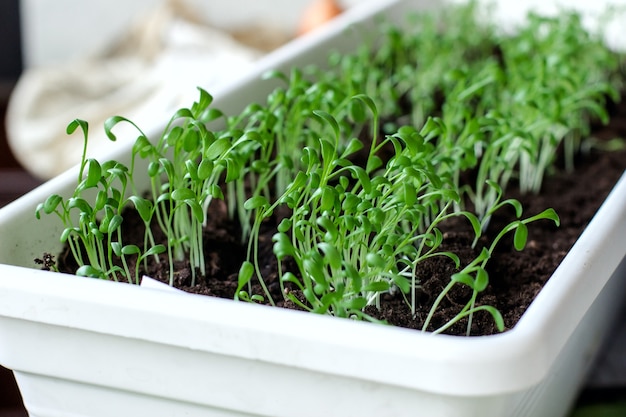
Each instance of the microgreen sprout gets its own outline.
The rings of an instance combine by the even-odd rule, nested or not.
[[[39,219],[41,210],[47,214],[55,213],[61,220],[65,227],[60,237],[61,241],[67,244],[78,264],[77,275],[118,280],[119,275],[129,282],[139,283],[139,265],[144,258],[161,253],[166,249],[162,244],[156,244],[150,230],[146,228],[146,241],[143,246],[144,250],[133,244],[124,244],[122,240],[121,226],[123,221],[122,213],[128,201],[133,201],[139,207],[150,203],[143,202],[137,197],[126,198],[129,181],[132,181],[133,172],[119,162],[111,161],[101,164],[96,159],[86,159],[88,135],[88,123],[78,119],[68,124],[67,133],[72,134],[78,129],[82,129],[84,140],[83,156],[79,169],[78,184],[72,196],[65,201],[60,195],[52,195],[37,207],[36,214]],[[137,256],[137,265],[133,274],[129,269],[127,261],[128,256]],[[87,193],[95,196],[90,204]],[[121,259],[121,267],[114,259]],[[150,218],[145,218],[146,225],[150,223]],[[149,216],[142,207],[141,213]]]

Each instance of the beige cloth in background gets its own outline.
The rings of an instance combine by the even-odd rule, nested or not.
[[[68,136],[65,132],[66,126],[77,117],[89,122],[89,155],[99,157],[116,144],[108,140],[104,134],[103,123],[109,116],[120,115],[135,121],[149,135],[151,129],[161,128],[177,108],[190,105],[198,96],[196,86],[201,86],[211,92],[211,87],[232,79],[247,69],[263,52],[240,43],[227,33],[212,28],[195,20],[194,15],[179,1],[169,1],[144,18],[114,45],[96,55],[53,67],[29,69],[20,78],[10,98],[6,121],[9,145],[16,158],[30,172],[43,180],[53,177],[79,162],[83,145],[81,136]],[[137,134],[133,132],[125,140],[134,140]],[[125,131],[115,129],[122,139]]]

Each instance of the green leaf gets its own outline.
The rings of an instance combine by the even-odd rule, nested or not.
[[[121,215],[117,214],[110,219],[107,230],[107,233],[111,234],[117,230],[121,225],[123,223],[123,219]]]
[[[386,262],[384,258],[381,256],[375,253],[368,253],[366,256],[366,261],[368,266],[378,268],[383,268],[386,266]]]
[[[144,223],[149,223],[152,217],[153,210],[153,206],[152,201],[133,195],[128,198],[133,204]]]
[[[294,180],[291,183],[288,188],[290,189],[297,190],[303,187],[307,180],[307,177],[305,173],[301,171],[299,171],[296,176]]]
[[[283,154],[278,156],[279,165],[291,171],[294,167],[294,162],[290,156],[286,155]]]
[[[528,219],[524,220],[524,223],[526,223],[540,219],[545,219],[552,220],[558,228],[559,225],[560,227],[560,219],[558,215],[554,209],[550,208],[548,208],[542,212]]]
[[[262,295],[258,294],[253,294],[250,298],[251,301],[258,303],[263,303],[265,299],[264,298]]]
[[[383,162],[381,158],[375,155],[372,156],[367,159],[366,169],[366,173],[370,173],[376,170],[382,166]]]
[[[211,196],[214,198],[222,200],[224,200],[224,195],[221,188],[217,185],[216,184],[212,184],[209,191]]]
[[[345,194],[344,199],[342,203],[342,210],[347,214],[353,214],[355,213],[357,208],[361,201],[361,200],[357,195],[353,194]]]
[[[325,165],[330,165],[337,157],[336,149],[333,143],[325,139],[321,138],[319,139],[322,158]]]
[[[66,132],[69,136],[70,135],[74,133],[79,126],[86,136],[88,131],[88,124],[86,121],[79,119],[75,119],[71,122],[70,122],[66,128]]]
[[[316,223],[320,226],[326,231],[325,235],[324,240],[328,242],[335,242],[338,238],[339,234],[338,231],[337,226],[334,221],[327,216],[321,216],[316,219]]]
[[[385,211],[378,207],[372,207],[372,208],[369,213],[369,218],[371,221],[372,225],[374,225],[378,228],[379,228],[384,224],[386,217]]]
[[[348,168],[352,172],[353,178],[358,179],[358,180],[366,194],[370,194],[372,190],[370,178],[366,171],[362,168],[358,166],[352,166]]]
[[[160,167],[159,163],[155,162],[150,162],[150,163],[148,166],[148,175],[152,178],[156,177],[159,173]]]
[[[330,113],[320,110],[314,110],[313,113],[314,114],[318,116],[326,122],[326,124],[332,128],[334,135],[335,138],[338,138],[340,135],[340,129],[339,125],[337,121]]]
[[[439,252],[438,255],[445,256],[447,257],[454,262],[455,266],[455,268],[459,268],[460,266],[460,258],[455,254],[451,252]]]
[[[183,201],[189,206],[191,210],[193,215],[198,223],[203,223],[204,221],[204,211],[201,205],[194,199],[187,199]]]
[[[357,310],[359,311],[363,309],[367,306],[367,300],[363,297],[358,297],[348,300],[348,302],[344,304],[344,307],[348,310]]]
[[[112,242],[111,245],[110,245],[113,252],[116,256],[121,257],[122,255],[122,246],[120,242]]]
[[[199,120],[203,123],[208,123],[219,118],[224,116],[224,114],[221,110],[212,108],[208,108],[200,115]]]
[[[202,159],[198,167],[197,174],[199,180],[203,181],[209,178],[213,171],[214,165],[213,161],[209,159]]]
[[[269,172],[271,166],[270,165],[267,161],[261,160],[253,160],[250,166],[253,172],[258,173],[264,173]]]
[[[167,250],[164,244],[159,244],[150,248],[144,253],[144,257],[155,255],[157,255],[163,253]]]
[[[290,219],[288,218],[283,218],[277,227],[278,232],[283,233],[284,233],[288,232],[291,228],[292,223]]]
[[[399,288],[403,294],[408,294],[412,287],[412,283],[406,278],[400,275],[393,275],[393,281],[395,285]]]
[[[282,282],[287,283],[291,283],[295,284],[301,291],[303,288],[302,284],[294,274],[290,272],[286,272],[282,277]]]
[[[112,130],[118,123],[122,122],[126,122],[133,123],[131,122],[127,118],[120,116],[112,116],[105,120],[104,124],[104,128],[106,136],[112,141],[116,141],[117,140],[116,136],[112,133]]]
[[[99,229],[96,225],[95,223],[90,223],[90,227],[89,234],[94,238],[99,241],[102,241],[104,237],[104,235]]]
[[[301,162],[303,166],[307,168],[307,172],[320,163],[320,159],[319,154],[316,149],[307,146],[307,147],[303,148],[301,158]]]
[[[64,229],[60,237],[60,242],[65,243],[68,239],[70,236],[75,230],[75,229],[70,227]]]
[[[174,166],[172,162],[166,158],[160,158],[159,161],[161,165],[164,169],[166,173],[169,180],[169,181],[173,181],[176,180],[176,172]]]
[[[402,140],[405,144],[407,149],[411,155],[415,155],[422,150],[423,146],[423,139],[413,127],[409,126],[402,126],[394,136]]]
[[[478,311],[482,310],[486,311],[491,314],[491,315],[494,320],[494,322],[498,331],[503,332],[505,329],[505,325],[503,317],[499,310],[498,311],[495,307],[489,306],[479,306],[474,309],[474,311]]]
[[[143,158],[147,158],[151,153],[155,151],[154,147],[147,137],[143,135],[137,136],[137,138],[133,146],[133,154],[139,154]]]
[[[354,123],[363,123],[366,119],[366,114],[363,107],[362,103],[355,101],[349,103],[348,108],[350,117]]]
[[[83,213],[90,215],[93,213],[93,209],[85,199],[78,197],[73,197],[68,200],[68,209],[77,208]]]
[[[331,211],[334,209],[339,196],[334,188],[328,185],[326,185],[321,189],[320,208],[321,212],[327,211]]]
[[[76,274],[78,276],[94,278],[105,278],[105,274],[100,270],[90,265],[83,265],[77,269]]]
[[[244,202],[244,208],[247,210],[253,210],[261,208],[269,207],[269,203],[266,197],[262,196],[258,195],[260,196],[255,196],[250,198]]]
[[[374,101],[370,96],[363,94],[358,94],[353,97],[353,99],[355,99],[359,100],[365,104],[370,110],[375,119],[378,118],[378,112],[377,107]]]
[[[284,233],[281,232],[274,235],[272,239],[274,241],[273,250],[274,253],[279,260],[282,260],[287,257],[295,255],[295,249],[289,237]]]
[[[456,283],[461,283],[466,285],[473,289],[474,287],[474,279],[471,274],[463,272],[458,272],[460,273],[456,273],[451,276],[451,281],[455,282]]]
[[[188,174],[190,179],[194,182],[195,182],[199,181],[198,172],[198,167],[194,160],[186,160],[185,163],[186,171]]]
[[[87,176],[85,180],[85,188],[91,188],[96,186],[100,180],[102,175],[101,172],[101,165],[97,160],[93,159],[89,159],[87,162]]]
[[[171,194],[169,193],[161,193],[163,194],[159,194],[157,198],[156,203],[159,204],[172,200],[171,198]]]
[[[109,225],[113,215],[108,216],[107,214],[101,221],[99,227],[99,231],[104,234],[108,232]]]
[[[95,211],[99,211],[103,209],[107,202],[108,198],[107,192],[104,190],[99,190],[96,196],[94,208]]]
[[[316,172],[311,172],[309,175],[309,182],[308,187],[311,189],[316,189],[320,186],[321,180],[320,175]]]
[[[346,280],[346,284],[349,285],[352,290],[356,293],[361,292],[362,286],[363,281],[361,275],[356,268],[348,262],[343,265]]]
[[[409,182],[405,182],[403,185],[403,193],[404,201],[407,206],[414,206],[417,201],[417,192],[414,186]]]
[[[342,263],[342,259],[340,254],[336,247],[332,244],[324,242],[319,242],[318,246],[324,254],[324,258],[331,267],[332,269],[336,270],[340,270]]]
[[[340,299],[337,293],[333,292],[328,292],[330,291],[330,287],[329,283],[325,280],[317,281],[313,288],[315,295],[319,296],[323,295],[327,297],[322,297],[322,303],[328,305],[332,304],[325,301],[330,301],[328,297],[332,297],[333,301],[337,301]]]
[[[112,177],[116,177],[125,184],[127,181],[128,168],[122,164],[118,163],[117,163],[112,167],[108,169],[107,170],[107,174],[111,176]]]
[[[183,148],[186,152],[190,153],[198,149],[200,142],[198,131],[194,129],[189,129],[184,132],[183,138]]]
[[[225,155],[227,151],[231,148],[231,143],[230,139],[226,137],[221,137],[223,138],[218,139],[209,146],[205,152],[204,156],[208,159],[213,160],[217,159]]]
[[[124,246],[121,251],[123,255],[136,255],[141,253],[140,249],[137,245],[131,244]]]
[[[367,217],[368,216],[362,215],[358,215],[357,217],[358,221],[361,225],[359,232],[364,234],[365,235],[369,235],[372,231],[372,227],[371,223]]]
[[[171,195],[172,197],[175,201],[194,200],[198,197],[197,196],[191,189],[187,188],[178,188],[173,191]]]
[[[517,251],[522,251],[526,245],[528,234],[528,228],[524,223],[520,222],[517,225],[514,235],[514,246]]]
[[[477,216],[472,213],[464,211],[459,213],[465,216],[470,222],[472,226],[476,238],[479,238],[482,234],[482,229],[481,224],[477,217]]]
[[[390,286],[389,282],[385,281],[373,281],[364,286],[362,289],[363,292],[373,292],[380,293],[384,292],[389,291],[390,287]]]
[[[176,111],[172,118],[172,120],[174,120],[180,118],[194,119],[194,116],[190,109],[185,108],[181,108]]]
[[[320,283],[325,282],[326,278],[324,271],[322,259],[319,253],[315,252],[310,252],[306,254],[303,260],[303,269],[316,283]],[[317,299],[314,296],[313,299]],[[309,299],[309,297],[306,298]]]
[[[237,276],[237,293],[245,286],[246,286],[254,274],[254,265],[249,261],[244,261],[239,269],[239,273]]]
[[[241,163],[238,159],[232,158],[226,158],[227,171],[225,181],[228,182],[234,181],[242,177],[243,172],[242,170]]]
[[[478,268],[476,272],[476,275],[474,283],[474,287],[473,289],[478,292],[480,292],[484,291],[487,287],[489,283],[489,277],[487,271],[483,268]]]
[[[165,138],[166,143],[171,147],[175,147],[180,138],[183,134],[184,130],[181,126],[174,126],[166,133]]]
[[[209,93],[204,89],[200,87],[196,87],[199,91],[200,95],[199,100],[197,104],[200,109],[204,109],[206,108],[213,102],[213,98],[211,94]]]
[[[444,130],[442,120],[436,117],[428,117],[427,121],[422,128],[419,133],[424,139],[426,141],[428,141],[434,137],[438,136],[442,134]]]
[[[56,194],[54,194],[49,196],[43,204],[43,209],[46,214],[50,214],[54,212],[62,201],[63,200],[61,196]]]
[[[277,70],[271,70],[267,71],[262,74],[262,78],[263,80],[274,79],[279,79],[285,82],[289,82],[287,75],[286,76],[284,72]]]
[[[521,217],[523,213],[523,209],[522,205],[518,200],[512,199],[508,199],[506,200],[505,200],[501,203],[502,205],[507,204],[511,206],[515,209],[517,219]]]

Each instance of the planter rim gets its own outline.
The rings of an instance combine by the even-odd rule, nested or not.
[[[540,342],[541,331],[517,329],[498,335],[468,338],[426,334],[413,330],[352,321],[198,295],[183,294],[61,274],[4,265],[0,265],[0,316],[128,338],[132,338],[227,356],[233,356],[335,374],[434,391],[450,392],[451,386],[460,375],[471,376],[487,365],[481,372],[490,382],[481,387],[462,384],[452,390],[465,395],[476,395],[496,387],[501,391],[518,389],[518,382],[507,382],[511,363],[525,362],[522,380],[525,387],[541,379],[549,365],[548,355]],[[454,369],[450,375],[434,372],[441,366]],[[423,379],[420,375],[431,375]],[[21,278],[13,278],[19,273]]]

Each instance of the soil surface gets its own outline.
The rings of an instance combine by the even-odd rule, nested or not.
[[[511,191],[507,196],[520,200],[524,208],[524,217],[529,217],[551,207],[555,209],[561,220],[560,228],[546,219],[529,225],[528,246],[521,252],[514,251],[511,239],[501,242],[496,253],[489,262],[488,269],[491,284],[478,298],[478,305],[492,305],[502,313],[507,330],[513,327],[572,246],[626,168],[626,150],[605,151],[596,147],[578,158],[575,172],[569,173],[560,167],[545,180],[542,192],[538,195],[519,195]],[[236,293],[238,268],[245,259],[246,247],[240,243],[239,226],[228,220],[224,202],[215,201],[210,208],[210,222],[204,234],[207,275],[199,278],[196,285],[191,286],[191,271],[185,263],[176,265],[175,286],[189,292],[232,299]],[[389,295],[384,298],[380,310],[371,307],[367,313],[392,325],[420,329],[433,301],[450,280],[450,275],[456,271],[452,261],[437,257],[424,264],[419,272],[422,282],[419,294],[420,303],[425,308],[414,317],[410,314],[402,297]],[[275,231],[275,224],[267,223],[261,239],[261,252],[259,259],[268,262],[262,266],[265,279],[279,307],[294,308],[293,303],[285,303],[279,289],[271,239]],[[457,222],[445,225],[443,249],[455,252],[468,263],[477,254],[470,248],[473,236],[468,224]],[[626,99],[611,107],[612,118],[609,126],[595,126],[593,136],[601,143],[617,137],[626,138]],[[430,330],[438,328],[454,316],[468,300],[469,288],[457,285],[441,305],[431,323]],[[498,332],[490,315],[486,313],[478,313],[472,320],[471,335],[486,335]],[[126,242],[141,242],[143,238],[143,226],[141,220],[130,216],[125,218]],[[161,263],[150,266],[146,274],[156,279],[168,281],[168,264],[163,257]],[[461,321],[445,332],[449,334],[462,335],[466,334],[467,322]],[[67,256],[62,254],[57,261],[61,270],[70,271],[74,268]],[[514,218],[502,213],[490,221],[493,227],[507,223]],[[137,224],[138,238],[132,238],[132,224]]]

